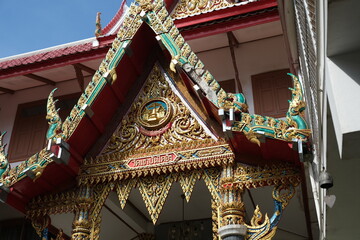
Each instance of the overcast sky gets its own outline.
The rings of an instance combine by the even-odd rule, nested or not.
[[[94,37],[96,13],[101,12],[102,22],[102,28],[110,21],[120,7],[122,0],[0,0],[0,58],[23,53],[83,39]]]

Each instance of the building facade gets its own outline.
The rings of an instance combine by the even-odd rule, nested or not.
[[[358,85],[338,84],[329,77],[342,73],[351,78],[356,68],[348,68],[356,57],[356,51],[339,55],[339,61],[331,60],[326,47],[331,41],[326,21],[337,8],[319,1],[276,1],[270,0],[231,2],[223,1],[156,1],[135,1],[128,6],[123,2],[113,19],[102,29],[99,13],[96,24],[96,37],[0,60],[0,94],[1,164],[0,181],[2,202],[0,232],[7,239],[35,239],[32,225],[40,237],[48,239],[223,239],[331,239],[346,233],[351,238],[350,225],[335,217],[357,208],[346,202],[356,201],[356,197],[347,197],[343,172],[356,172],[356,128],[339,119],[345,114],[334,112],[346,90],[356,92]],[[324,191],[318,183],[320,174],[326,170],[334,175],[334,188]],[[336,166],[335,145],[349,165]],[[334,61],[346,69],[342,72],[334,69]],[[326,210],[335,197],[334,208]]]

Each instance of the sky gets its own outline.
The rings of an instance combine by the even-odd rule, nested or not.
[[[102,27],[105,27],[115,14],[121,5],[122,0],[0,0],[0,21],[1,25],[0,32],[0,58],[54,46],[84,39],[94,37],[96,13],[101,12],[101,19]]]

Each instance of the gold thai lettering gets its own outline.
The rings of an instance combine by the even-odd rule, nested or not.
[[[142,158],[134,159],[130,160],[128,164],[130,168],[135,168],[147,166],[156,165],[162,164],[174,161],[176,158],[176,154],[172,153],[170,153],[168,154],[156,155]]]

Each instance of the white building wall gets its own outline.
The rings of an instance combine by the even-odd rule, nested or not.
[[[241,44],[235,50],[237,65],[240,79],[245,97],[249,106],[249,112],[254,114],[254,106],[252,90],[251,76],[257,74],[282,69],[289,68],[288,59],[286,53],[283,36],[272,37]],[[229,48],[220,48],[222,49],[210,50],[202,53],[198,53],[198,57],[202,60],[207,68],[221,84],[221,81],[235,78],[233,65]]]
[[[13,94],[4,94],[0,95],[0,132],[6,131],[7,133],[4,139],[4,143],[9,145],[18,106],[20,104],[46,99],[51,91],[55,88],[58,88],[54,95],[55,97],[80,92],[80,89],[77,81],[76,80],[72,81],[68,81],[56,84],[56,86],[47,85],[39,87],[18,91]],[[89,82],[90,78],[87,78],[85,82]]]

